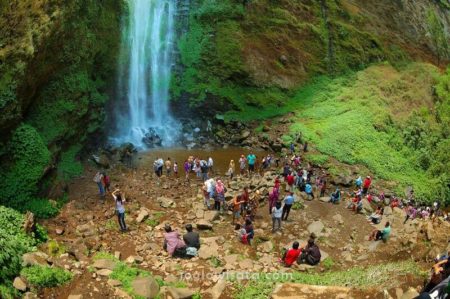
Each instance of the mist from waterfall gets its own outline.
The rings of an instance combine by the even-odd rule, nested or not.
[[[180,126],[170,114],[169,103],[169,92],[175,33],[174,27],[176,8],[176,1],[170,0],[128,0],[129,6],[129,15],[123,25],[122,50],[121,56],[123,61],[119,64],[119,94],[126,98],[127,108],[117,112],[117,132],[112,140],[116,143],[131,142],[136,146],[143,148],[148,147],[148,142],[144,142],[144,138],[148,137],[152,131],[161,137],[163,146],[171,146],[176,142]]]

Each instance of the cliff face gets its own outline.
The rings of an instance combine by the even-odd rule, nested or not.
[[[348,71],[362,69],[372,63],[387,61],[395,65],[414,60],[425,61],[444,64],[450,57],[449,45],[450,12],[448,2],[423,0],[416,1],[386,0],[380,1],[334,0],[308,1],[280,0],[234,1],[196,0],[191,7],[190,31],[180,39],[179,45],[181,61],[186,68],[175,79],[172,90],[175,98],[182,95],[190,100],[191,105],[208,108],[204,111],[214,112],[222,107],[232,107],[237,110],[244,110],[249,106],[263,106],[269,103],[282,104],[289,98],[289,91],[298,88],[317,75],[338,75]],[[435,26],[442,35],[436,45]],[[433,25],[432,16],[439,22]]]
[[[19,1],[3,1],[0,7],[0,72],[2,76],[0,80],[0,131],[2,147],[0,154],[1,164],[0,189],[5,196],[1,198],[4,203],[25,201],[28,196],[34,196],[42,177],[52,169],[52,165],[58,164],[62,153],[69,152],[73,156],[66,159],[73,162],[74,156],[90,135],[96,132],[101,128],[105,116],[104,107],[108,97],[110,86],[114,86],[115,70],[120,39],[120,20],[123,10],[122,0],[111,0],[95,1],[87,0],[51,1],[21,0]],[[32,164],[34,154],[37,162],[32,172],[27,171],[28,163]],[[26,182],[22,189],[17,181]]]

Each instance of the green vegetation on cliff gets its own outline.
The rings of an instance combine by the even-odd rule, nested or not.
[[[2,195],[0,203],[22,210],[33,210],[40,217],[48,217],[57,213],[57,206],[45,200],[37,199],[38,195],[49,188],[49,183],[55,180],[66,180],[81,172],[81,165],[74,159],[91,134],[98,132],[102,128],[105,116],[105,105],[114,84],[120,40],[120,21],[125,3],[121,0],[92,1],[88,0],[69,0],[63,4],[54,3],[44,6],[29,0],[29,5],[14,3],[2,6],[1,17],[2,32],[6,38],[1,41],[5,46],[0,53],[0,59],[7,63],[0,64],[2,75],[0,82],[0,106],[2,113],[0,120],[1,142],[4,146],[0,154],[0,191]],[[34,36],[31,41],[26,36]]]

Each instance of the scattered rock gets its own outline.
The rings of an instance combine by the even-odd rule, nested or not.
[[[225,289],[226,285],[226,280],[222,279],[218,279],[220,280],[210,289],[207,292],[211,295],[212,299],[219,299]]]
[[[148,211],[144,209],[141,209],[139,212],[138,217],[137,215],[136,222],[139,223],[140,223],[147,219],[149,215]]]
[[[115,296],[119,297],[117,298],[128,299],[132,299],[132,297],[126,293],[126,292],[121,289],[117,287],[115,289]]]
[[[47,264],[48,255],[42,252],[32,252],[30,253],[25,253],[22,257],[22,265],[23,267],[37,265],[47,265],[48,263]]]
[[[23,292],[27,290],[27,285],[21,277],[16,277],[14,280],[13,284],[14,288],[18,290]]]
[[[174,299],[187,299],[191,298],[195,295],[196,291],[191,289],[185,288],[166,287],[166,292],[170,294],[170,296]]]
[[[269,253],[272,252],[273,248],[274,247],[272,242],[271,241],[267,241],[258,245],[258,251],[265,253]]]
[[[362,208],[365,213],[369,214],[373,212],[373,208],[367,199],[368,198],[364,198],[361,200],[362,206]]]
[[[331,200],[330,199],[329,197],[321,197],[320,196],[319,201],[327,203]]]
[[[176,207],[176,203],[171,199],[166,197],[158,197],[157,200],[161,207],[166,208],[174,208]]]
[[[334,220],[339,224],[341,225],[345,223],[344,222],[343,217],[339,214],[337,214],[333,216],[333,220]]]
[[[324,230],[324,224],[320,221],[313,221],[307,228],[307,229],[310,234],[313,233],[317,236],[319,236],[321,235],[323,230]]]
[[[199,219],[201,220],[197,221],[196,225],[197,229],[204,230],[211,230],[213,227],[212,223],[210,223],[210,222],[203,219]]]
[[[203,217],[205,221],[211,222],[219,219],[220,216],[219,211],[205,211]]]
[[[110,275],[110,273],[111,275],[113,271],[108,269],[102,269],[97,271],[96,270],[97,275],[102,276],[106,276],[106,277]]]
[[[425,228],[426,236],[427,240],[430,241],[434,239],[435,237],[435,231],[433,227],[433,223],[430,221],[428,221],[426,225],[426,230]]]
[[[59,235],[63,235],[65,231],[64,228],[56,228],[55,231],[56,234]]]
[[[94,262],[93,267],[97,269],[107,269],[112,270],[115,268],[116,264],[116,262],[112,260],[104,259],[99,259]]]
[[[136,278],[131,284],[134,291],[136,295],[141,296],[148,299],[153,298],[155,298],[159,292],[159,286],[155,279],[152,277],[142,277],[140,278]]]
[[[122,285],[122,282],[121,282],[117,280],[112,279],[108,279],[107,283],[109,283],[107,284],[113,287],[117,287]]]
[[[79,294],[73,295],[72,294],[68,296],[67,299],[83,299],[83,295]]]

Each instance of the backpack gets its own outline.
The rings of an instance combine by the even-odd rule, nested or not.
[[[101,182],[102,177],[101,173],[98,172],[94,177],[93,180],[94,182],[99,183]]]
[[[110,183],[110,177],[106,175],[105,177],[104,175],[104,181],[105,185],[109,185]]]

